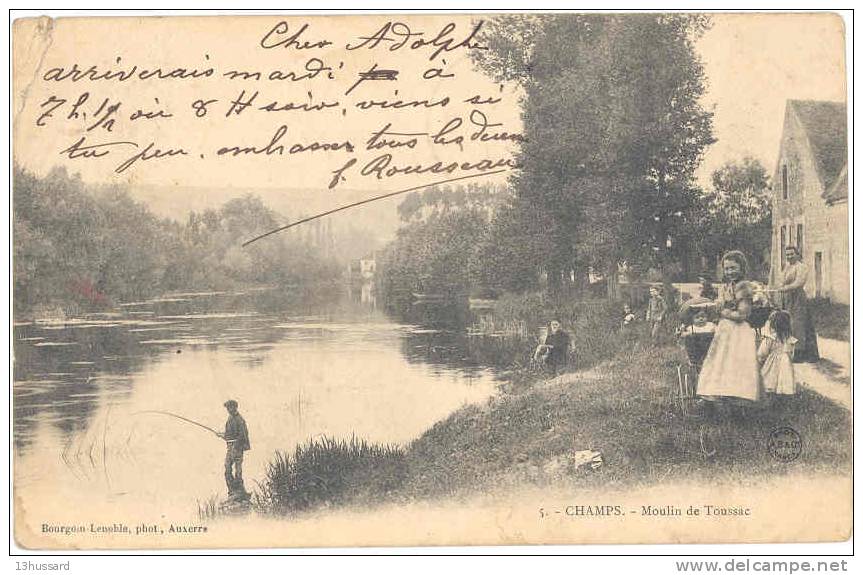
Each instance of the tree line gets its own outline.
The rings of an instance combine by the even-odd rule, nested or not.
[[[477,195],[468,189],[448,191],[452,201],[443,200],[445,189],[414,195],[402,203],[404,226],[387,253],[383,287],[392,292],[417,287],[429,291],[528,290],[543,286],[553,293],[584,290],[592,277],[605,277],[608,297],[617,297],[616,280],[622,268],[637,276],[652,268],[666,282],[688,278],[714,265],[721,253],[730,248],[746,250],[758,267],[765,265],[770,239],[769,179],[763,165],[750,158],[734,159],[715,172],[709,189],[700,189],[694,176],[706,148],[713,143],[713,113],[701,106],[707,80],[694,43],[710,25],[708,16],[691,14],[504,15],[485,23],[482,40],[487,49],[475,52],[475,64],[495,80],[520,83],[523,94],[521,103],[525,137],[516,152],[520,170],[502,191]]]
[[[14,306],[17,313],[29,313],[42,307],[89,311],[174,291],[209,290],[264,284],[294,289],[311,289],[335,282],[341,276],[341,264],[323,255],[317,246],[296,236],[279,235],[243,248],[242,241],[279,226],[285,219],[264,205],[259,197],[248,195],[230,200],[219,208],[190,213],[184,222],[156,216],[123,186],[91,186],[59,167],[41,178],[15,165],[13,175],[13,271]]]

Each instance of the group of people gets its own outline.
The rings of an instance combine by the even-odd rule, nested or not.
[[[809,273],[796,247],[790,246],[785,249],[786,264],[780,285],[763,291],[747,279],[748,264],[743,252],[731,251],[722,258],[723,283],[718,291],[706,277],[701,278],[702,289],[698,301],[685,304],[692,311],[691,322],[686,331],[687,335],[711,334],[708,348],[701,363],[696,394],[706,401],[735,400],[746,403],[760,401],[766,394],[789,395],[797,392],[793,362],[816,362],[819,357],[817,337],[804,288]],[[548,370],[556,374],[566,363],[571,337],[562,329],[560,321],[553,320],[535,352],[534,360],[545,365]],[[645,317],[652,338],[657,340],[670,309],[658,287],[652,287]],[[756,341],[756,331],[749,323],[756,303],[761,303],[760,310],[771,310],[765,324],[760,330],[760,341]],[[624,332],[634,333],[637,318],[630,305],[625,305],[620,325]],[[710,321],[717,314],[718,322]]]
[[[786,265],[781,286],[769,291],[778,294],[778,308],[772,311],[762,332],[760,343],[756,344],[756,333],[749,323],[756,294],[752,284],[746,279],[748,264],[743,252],[732,251],[724,255],[722,262],[724,281],[718,293],[710,282],[703,278],[700,298],[692,318],[689,334],[713,334],[700,371],[696,394],[710,405],[718,401],[752,404],[762,399],[764,394],[793,395],[797,390],[793,362],[817,361],[819,357],[817,339],[804,288],[808,272],[797,249],[792,246],[785,249]],[[250,448],[248,429],[235,400],[228,400],[224,405],[229,415],[224,432],[217,435],[226,441],[225,480],[231,497],[248,497],[243,484],[242,473],[243,454]],[[544,337],[534,353],[534,360],[541,363],[554,375],[567,364],[571,338],[563,329],[560,321],[552,320]],[[655,338],[668,311],[668,306],[655,286],[651,291],[646,317]],[[621,325],[623,329],[630,329],[637,320],[630,306],[626,304]],[[718,311],[719,323],[709,321],[709,311]]]
[[[714,304],[719,313],[719,319],[698,378],[696,394],[710,405],[720,400],[748,404],[760,401],[765,394],[792,395],[797,391],[793,362],[818,360],[817,338],[804,289],[807,272],[796,247],[788,247],[785,253],[787,265],[784,271],[782,285],[767,291],[778,295],[774,300],[774,308],[761,332],[761,341],[756,343],[756,333],[749,323],[755,292],[751,283],[746,279],[748,261],[740,251],[726,253],[722,261],[724,280]]]

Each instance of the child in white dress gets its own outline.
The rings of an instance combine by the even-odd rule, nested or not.
[[[791,318],[787,311],[774,311],[768,319],[769,332],[763,336],[757,353],[758,360],[761,364],[761,373],[764,390],[768,393],[779,395],[794,395],[797,391],[797,386],[792,359],[797,341],[791,334]]]

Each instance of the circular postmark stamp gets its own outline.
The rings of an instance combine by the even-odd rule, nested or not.
[[[773,458],[779,461],[786,462],[791,462],[797,459],[801,455],[803,444],[801,436],[796,430],[789,426],[781,426],[774,429],[770,434],[767,443],[767,447],[768,451]]]

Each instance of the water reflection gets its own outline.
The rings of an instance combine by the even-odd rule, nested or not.
[[[319,434],[346,437],[355,434],[376,442],[405,444],[464,403],[484,401],[495,389],[494,374],[471,359],[464,330],[442,320],[427,326],[392,321],[368,306],[281,300],[277,294],[264,291],[250,293],[175,294],[154,300],[123,305],[120,312],[59,321],[40,321],[15,325],[13,404],[16,491],[28,501],[41,501],[41,494],[53,494],[45,500],[53,503],[61,492],[72,507],[109,510],[124,505],[189,515],[196,499],[223,490],[221,467],[224,444],[206,431],[149,412],[160,409],[181,414],[218,429],[224,422],[223,400],[235,397],[249,424],[253,448],[247,460],[247,476],[259,478],[274,449],[284,450]]]

